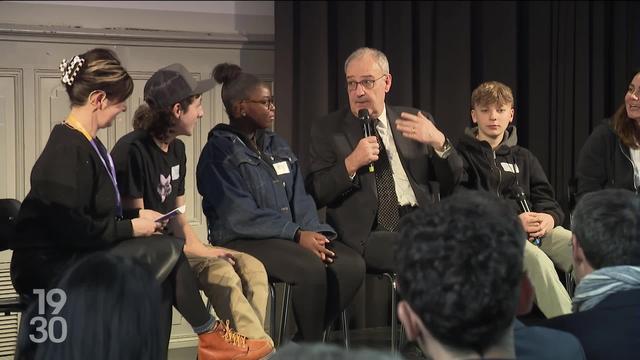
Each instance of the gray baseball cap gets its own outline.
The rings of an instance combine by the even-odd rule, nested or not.
[[[201,94],[211,89],[215,86],[215,79],[208,79],[200,81],[195,80],[191,74],[182,64],[174,63],[155,72],[145,84],[144,93],[144,100],[152,107],[162,109],[170,108],[174,104],[189,97],[197,94]]]

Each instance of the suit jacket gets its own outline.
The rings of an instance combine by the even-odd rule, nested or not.
[[[619,360],[640,358],[640,290],[630,290],[611,294],[592,309],[585,311],[561,316],[547,320],[540,325],[569,332],[575,335],[581,342],[588,360],[609,359]]]
[[[327,222],[333,226],[341,240],[354,249],[362,253],[363,245],[372,229],[377,213],[377,196],[374,173],[369,173],[366,165],[357,170],[356,177],[351,182],[343,161],[355,148],[363,136],[363,125],[347,108],[327,115],[315,122],[312,127],[310,154],[310,171],[306,179],[307,190],[312,194],[318,207],[327,207]],[[454,151],[445,159],[440,158],[431,147],[405,138],[397,131],[395,123],[401,112],[418,113],[417,109],[405,107],[394,107],[386,105],[386,110],[389,123],[400,159],[416,197],[419,206],[423,207],[438,201],[441,187],[444,193],[450,192],[462,173],[462,160]],[[423,112],[427,117],[433,121],[431,115]]]
[[[585,360],[585,354],[581,345],[577,338],[569,333],[552,329],[536,326],[526,326],[516,319],[514,323],[514,336],[516,352],[516,358],[519,360],[554,360],[558,359],[567,360]]]

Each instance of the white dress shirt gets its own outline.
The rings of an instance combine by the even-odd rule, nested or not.
[[[640,149],[634,149],[630,148],[630,152],[631,158],[633,164],[634,176],[634,184],[636,188],[640,188]]]
[[[378,119],[376,123],[376,129],[384,144],[390,163],[392,170],[398,202],[400,206],[409,205],[417,206],[417,201],[414,193],[412,189],[406,173],[401,163],[387,116],[386,103],[383,111]]]

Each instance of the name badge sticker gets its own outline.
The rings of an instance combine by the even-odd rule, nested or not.
[[[176,180],[180,178],[180,165],[176,165],[171,168],[171,176],[172,180]]]
[[[289,174],[290,172],[288,165],[286,161],[280,161],[282,162],[274,163],[273,166],[277,174],[278,175]]]
[[[513,173],[519,173],[519,169],[517,164],[514,164],[503,162],[502,161],[501,165],[504,171],[510,172]]]

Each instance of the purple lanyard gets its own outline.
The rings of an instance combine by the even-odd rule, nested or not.
[[[122,209],[121,200],[119,192],[115,173],[115,169],[113,161],[111,157],[103,146],[95,141],[93,138],[90,142],[93,147],[98,154],[104,166],[108,173],[115,190],[116,198],[116,211],[118,216],[122,218]]]

